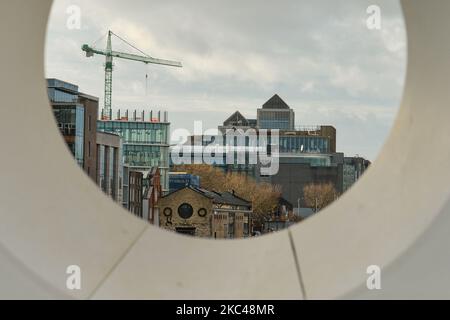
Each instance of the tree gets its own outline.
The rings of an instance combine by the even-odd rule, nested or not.
[[[326,183],[316,184],[313,183],[306,185],[303,189],[305,205],[310,208],[317,212],[323,209],[333,202],[338,196],[338,193],[332,183]]]
[[[183,165],[175,166],[171,171],[178,172],[186,172],[195,175],[199,176],[200,178],[201,187],[205,189],[210,190],[221,191],[225,183],[226,178],[224,172],[218,168],[214,167],[210,165],[202,164],[196,164],[192,165]]]
[[[200,183],[202,188],[209,190],[220,192],[230,191],[234,190],[237,196],[252,202],[253,216],[253,220],[256,225],[261,225],[265,220],[270,218],[273,212],[277,208],[278,200],[281,195],[281,190],[279,186],[266,183],[258,183],[252,178],[240,173],[226,173],[221,169],[205,164],[199,164],[197,165],[183,165],[174,167],[172,171],[185,172],[200,176]]]

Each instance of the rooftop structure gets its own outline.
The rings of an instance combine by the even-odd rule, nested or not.
[[[262,108],[257,110],[257,127],[261,129],[272,129],[289,130],[293,130],[295,125],[295,114],[293,110],[276,94],[271,98],[267,102],[263,104]]]

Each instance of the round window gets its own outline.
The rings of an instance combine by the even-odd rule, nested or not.
[[[204,208],[202,208],[198,210],[198,215],[201,217],[205,217],[207,214],[207,210]]]
[[[172,215],[172,209],[168,207],[166,207],[163,211],[164,216],[165,216],[167,217]]]
[[[181,218],[185,219],[189,219],[193,214],[193,209],[191,205],[187,203],[182,203],[178,208],[178,213]]]

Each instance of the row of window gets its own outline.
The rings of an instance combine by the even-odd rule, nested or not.
[[[280,152],[287,153],[306,152],[329,153],[330,149],[329,148],[329,139],[321,137],[292,136],[294,137],[280,137],[279,142]]]
[[[47,86],[51,89],[63,88],[71,91],[78,92],[78,86],[58,79],[47,79]]]
[[[258,114],[258,120],[263,121],[267,120],[270,121],[278,121],[276,120],[284,121],[288,121],[292,118],[293,114],[292,112],[288,111],[260,111]]]
[[[287,130],[292,129],[291,122],[288,120],[284,121],[278,120],[260,120],[259,125],[261,129],[272,129]]]
[[[145,167],[162,166],[168,166],[168,150],[162,150],[162,148],[157,146],[128,145],[124,145],[123,148],[124,163],[131,166]]]
[[[74,94],[67,93],[62,91],[60,91],[54,88],[49,88],[48,91],[49,100],[52,102],[59,103],[73,103],[77,102],[78,98],[78,95]]]
[[[97,129],[101,131],[118,134],[123,140],[124,144],[131,143],[156,144],[168,144],[168,125],[164,124],[156,123],[124,122],[98,121],[97,125]]]

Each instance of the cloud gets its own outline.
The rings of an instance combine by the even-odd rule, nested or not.
[[[395,117],[403,87],[406,59],[406,39],[403,20],[398,1],[387,0],[377,1],[382,13],[382,31],[370,31],[365,27],[366,9],[373,2],[364,0],[320,0],[316,1],[284,0],[259,1],[215,0],[120,1],[56,0],[52,12],[48,30],[46,58],[47,75],[79,84],[82,90],[100,97],[103,102],[104,58],[97,56],[87,59],[80,50],[82,43],[92,43],[110,29],[151,56],[183,62],[183,69],[151,65],[146,66],[137,62],[115,60],[115,70],[113,74],[113,108],[163,109],[169,111],[173,127],[192,127],[192,120],[203,120],[206,127],[215,127],[237,109],[250,117],[256,117],[256,109],[276,92],[296,111],[298,125],[310,121],[335,125],[338,131],[338,145],[341,151],[355,153],[355,147],[361,148],[361,154],[374,158]],[[65,24],[67,17],[65,10],[71,4],[79,5],[82,13],[82,30],[68,30]],[[113,49],[131,52],[136,51],[114,38]],[[347,128],[359,131],[361,142],[355,143]],[[102,49],[106,43],[103,38],[97,45]]]

